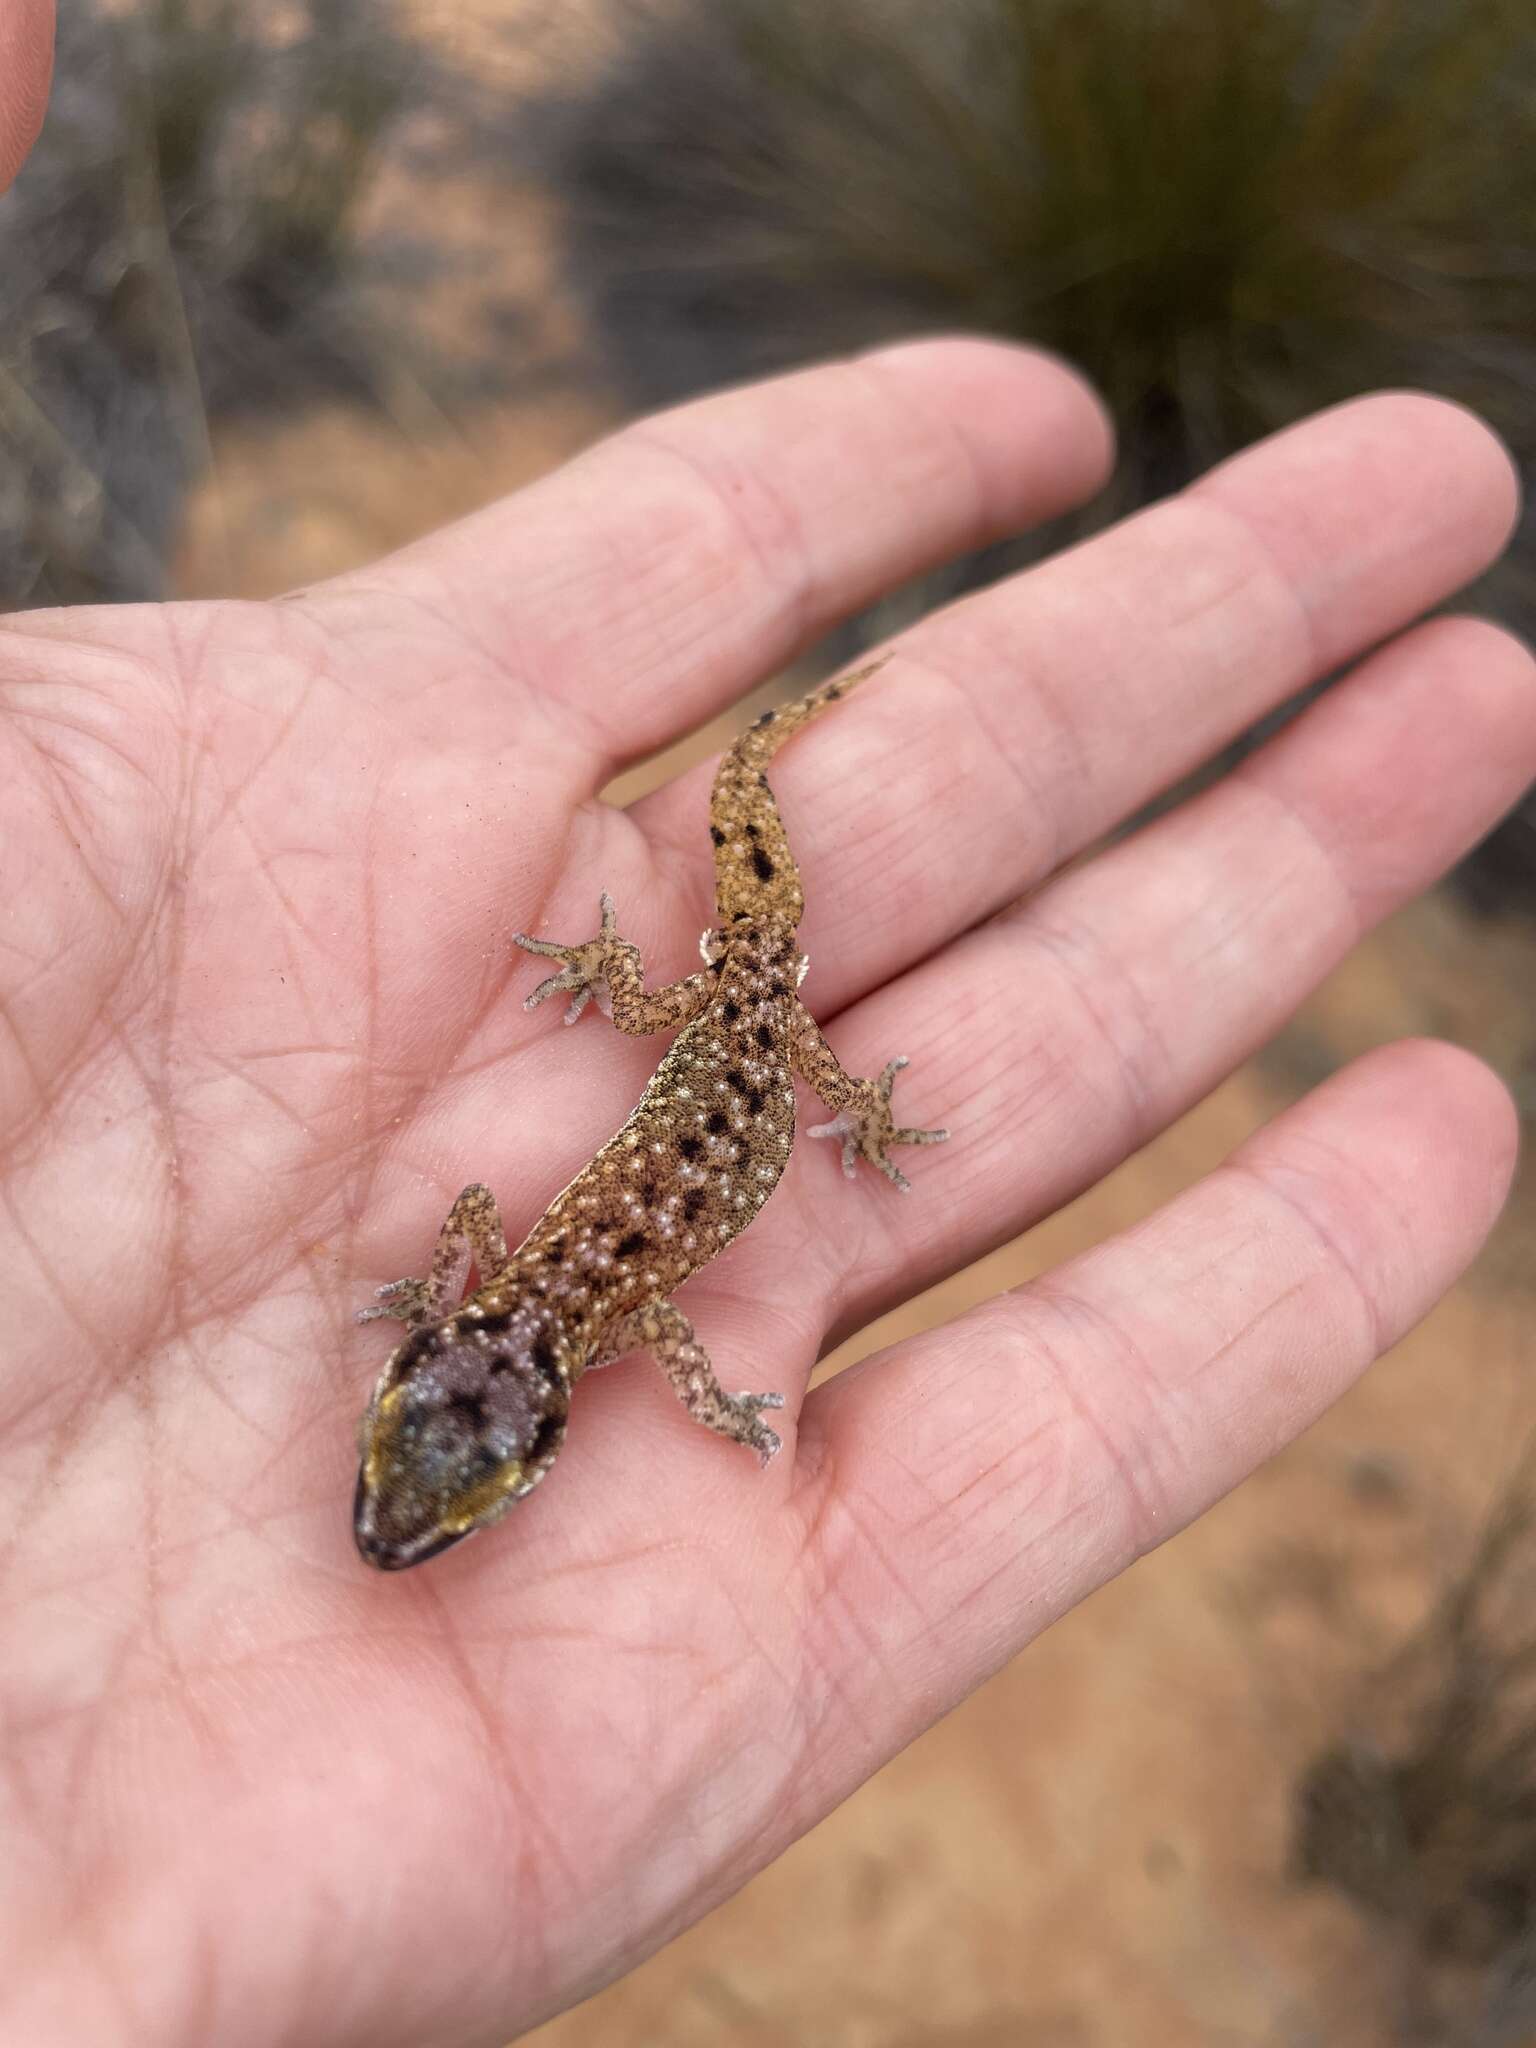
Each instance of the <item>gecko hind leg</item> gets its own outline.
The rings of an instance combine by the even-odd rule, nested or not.
[[[378,1289],[378,1304],[357,1311],[356,1320],[361,1323],[379,1319],[395,1319],[413,1328],[443,1319],[462,1298],[472,1260],[482,1280],[507,1264],[508,1251],[495,1197],[484,1184],[471,1184],[458,1195],[439,1233],[428,1275],[424,1278],[403,1278]]]
[[[761,1411],[783,1408],[786,1399],[781,1393],[728,1393],[719,1382],[688,1318],[668,1300],[657,1300],[615,1320],[605,1331],[592,1365],[605,1365],[635,1349],[648,1349],[661,1366],[690,1415],[705,1426],[756,1451],[765,1466],[781,1448],[781,1438],[761,1420]]]

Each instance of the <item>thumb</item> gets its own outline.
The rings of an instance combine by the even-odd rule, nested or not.
[[[0,192],[10,184],[35,140],[45,113],[51,76],[53,45],[53,0],[0,0]]]

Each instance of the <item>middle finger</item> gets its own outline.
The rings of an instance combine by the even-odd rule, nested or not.
[[[1470,414],[1440,399],[1390,393],[1351,403],[1271,438],[1212,472],[1193,488],[1053,560],[949,607],[904,635],[889,669],[775,766],[774,782],[806,883],[805,946],[816,968],[811,1001],[822,1014],[842,1007],[1031,887],[1280,703],[1461,588],[1497,556],[1515,515],[1514,475],[1500,442]],[[696,916],[707,922],[707,865],[698,859],[710,767],[701,767],[645,799],[631,814],[679,873],[698,875]]]
[[[822,1326],[839,1336],[1051,1213],[1160,1132],[1263,1044],[1371,926],[1434,880],[1518,798],[1536,768],[1536,697],[1531,656],[1514,638],[1474,618],[1432,621],[1384,649],[1222,781],[860,1004],[831,1034],[859,1073],[898,1050],[913,1056],[896,1102],[902,1121],[948,1123],[954,1141],[918,1162],[912,1199],[890,1202],[876,1185],[850,1215],[847,1189],[824,1160],[796,1158],[797,1191],[810,1206],[806,1253],[823,1248]]]

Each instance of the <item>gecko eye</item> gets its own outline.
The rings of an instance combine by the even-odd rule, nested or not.
[[[424,1561],[496,1519],[543,1477],[563,1441],[570,1387],[546,1343],[454,1317],[409,1336],[386,1366],[366,1419],[354,1517],[356,1542],[365,1560],[392,1571]]]

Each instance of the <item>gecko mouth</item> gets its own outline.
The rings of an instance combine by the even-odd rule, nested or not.
[[[379,1498],[368,1489],[363,1475],[359,1475],[354,1504],[354,1535],[358,1551],[365,1561],[381,1571],[398,1571],[432,1559],[474,1532],[474,1527],[445,1531],[434,1525],[413,1533],[388,1529]]]

